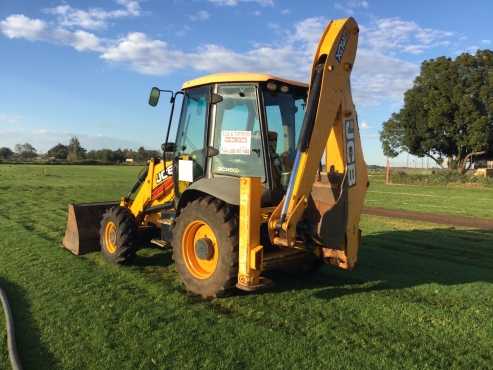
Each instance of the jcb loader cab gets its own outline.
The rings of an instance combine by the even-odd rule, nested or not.
[[[352,102],[349,79],[356,51],[358,30],[355,20],[351,18],[331,22],[322,36],[312,67],[310,85],[265,74],[251,73],[226,73],[209,75],[184,83],[180,92],[152,88],[149,105],[156,106],[162,92],[171,94],[171,112],[161,159],[157,158],[150,160],[130,192],[117,204],[73,205],[64,245],[76,253],[83,251],[83,247],[96,233],[88,220],[77,220],[77,214],[92,214],[92,221],[100,221],[96,214],[106,210],[101,219],[99,232],[100,248],[107,259],[115,263],[128,263],[147,236],[158,231],[151,241],[163,247],[171,245],[176,268],[187,290],[205,297],[215,297],[236,287],[251,291],[266,285],[262,272],[275,268],[306,271],[312,270],[323,261],[348,270],[355,265],[360,241],[359,218],[368,181],[359,135],[356,113]],[[175,139],[169,139],[178,95],[182,101]],[[86,230],[86,236],[76,232],[81,229]]]
[[[165,148],[173,150],[173,172],[176,184],[174,202],[178,209],[202,193],[212,196],[229,204],[238,206],[240,199],[240,177],[259,177],[262,185],[262,206],[276,206],[281,199],[288,183],[295,156],[297,142],[302,124],[307,94],[307,85],[299,82],[285,80],[270,75],[249,73],[227,73],[210,75],[184,83],[181,93],[184,95],[175,144],[165,143]],[[157,87],[151,92],[150,104],[156,104]]]

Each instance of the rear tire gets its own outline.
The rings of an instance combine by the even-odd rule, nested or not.
[[[118,206],[110,209],[104,213],[101,223],[100,232],[100,241],[102,253],[106,260],[114,264],[125,264],[129,262],[135,257],[137,236],[137,227],[134,216],[127,208]]]
[[[234,209],[223,202],[211,197],[203,197],[188,203],[180,212],[173,230],[173,258],[176,264],[176,268],[185,287],[189,292],[199,295],[206,299],[224,296],[234,288],[236,283],[238,270],[238,236],[237,213]]]

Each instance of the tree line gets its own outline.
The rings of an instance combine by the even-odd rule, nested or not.
[[[113,150],[109,149],[89,150],[89,151],[82,147],[77,137],[72,137],[67,145],[59,143],[51,148],[44,154],[39,154],[34,146],[29,143],[20,144],[16,144],[13,150],[7,147],[0,147],[0,160],[16,161],[31,161],[39,159],[48,161],[69,162],[94,161],[108,163],[122,163],[128,160],[139,162],[143,162],[154,157],[159,157],[163,154],[155,150],[148,150],[141,146],[137,150],[129,149],[121,149]]]

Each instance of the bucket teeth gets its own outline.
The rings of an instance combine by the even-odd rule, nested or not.
[[[65,235],[62,242],[63,247],[67,249],[76,255],[81,255],[90,252],[100,250],[99,237],[99,233],[100,223],[104,213],[108,209],[119,204],[117,202],[100,202],[96,203],[91,203],[69,204],[68,208],[67,225]]]

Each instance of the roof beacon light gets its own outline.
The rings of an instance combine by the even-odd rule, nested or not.
[[[266,85],[267,89],[271,91],[276,91],[277,89],[277,84],[273,82],[268,82]]]

